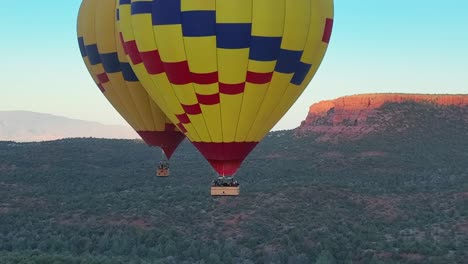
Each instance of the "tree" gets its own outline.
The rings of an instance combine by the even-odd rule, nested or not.
[[[322,250],[318,256],[315,262],[315,264],[335,264],[336,262],[336,261],[333,255],[327,250]]]

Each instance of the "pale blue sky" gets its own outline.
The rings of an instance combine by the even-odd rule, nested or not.
[[[330,47],[320,70],[303,95],[280,122],[275,129],[295,128],[305,118],[308,108],[312,103],[341,96],[363,93],[398,92],[413,93],[468,93],[468,15],[468,0],[447,0],[443,1],[427,0],[335,0],[335,25]],[[95,86],[81,59],[76,40],[76,17],[81,0],[51,0],[47,1],[25,0],[2,3],[0,11],[0,56],[3,60],[0,64],[0,110],[26,110],[50,113],[110,124],[124,123]]]

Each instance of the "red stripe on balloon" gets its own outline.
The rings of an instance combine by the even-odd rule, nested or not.
[[[220,97],[219,93],[215,93],[217,94],[206,95],[196,94],[199,104],[204,105],[215,105],[220,103]]]
[[[100,83],[102,84],[106,83],[110,81],[108,76],[107,73],[103,72],[105,73],[98,74],[97,77]]]
[[[142,52],[140,54],[146,69],[148,73],[153,75],[155,74],[159,74],[163,72],[164,72],[164,66],[161,60],[160,55],[158,50],[152,50],[154,51]]]
[[[199,103],[192,105],[186,105],[182,104],[182,106],[186,114],[194,115],[201,114],[201,109]]]
[[[227,143],[197,142],[193,142],[194,145],[209,162],[219,175],[224,176],[230,176],[236,173],[243,161],[248,155],[255,147],[259,142],[235,142]]]
[[[329,43],[331,38],[333,26],[333,19],[327,18],[326,20],[322,42]]]
[[[245,83],[232,84],[220,83],[219,84],[219,89],[220,93],[230,95],[234,95],[243,93],[245,88]]]
[[[172,84],[181,85],[191,83],[191,75],[189,69],[188,62],[186,61],[183,61],[179,62],[173,62],[169,63],[167,62],[163,62],[164,68],[169,80]]]
[[[192,71],[191,76],[192,82],[198,84],[210,84],[217,83],[218,81],[218,72],[204,73],[193,73]]]
[[[166,123],[165,126],[165,131],[171,132],[172,131],[176,131],[176,126],[174,124],[170,124]]]
[[[255,84],[265,84],[270,82],[272,78],[273,74],[273,72],[267,73],[259,73],[247,71],[247,76],[246,78],[247,82]]]
[[[180,124],[177,124],[177,126],[182,133],[187,133],[187,131],[183,124],[182,123],[178,123]]]
[[[190,123],[190,120],[186,113],[178,115],[176,115],[177,119],[183,124],[187,124]]]
[[[136,65],[142,63],[143,61],[141,57],[135,40],[127,42],[126,43],[128,54],[133,64]]]

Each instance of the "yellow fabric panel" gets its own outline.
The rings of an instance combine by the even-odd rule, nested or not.
[[[190,93],[186,91],[188,91],[193,90],[191,82],[190,84],[178,85],[172,84],[172,88],[179,99],[179,102],[184,105],[190,105],[197,104],[198,101],[196,96],[194,92]]]
[[[248,71],[259,73],[269,73],[274,71],[276,65],[276,61],[261,61],[249,60],[248,67]]]
[[[287,74],[275,72],[273,75],[270,85],[266,94],[264,98],[261,106],[255,118],[253,125],[250,130],[246,139],[249,142],[257,140],[256,134],[262,129],[275,106],[284,98],[282,98],[284,91],[288,86],[293,75],[294,74]]]
[[[158,107],[165,116],[167,112],[167,116],[171,121],[172,123],[176,124],[179,122],[175,116],[172,111],[170,111],[167,105],[167,104],[163,98],[160,94],[156,94],[152,96],[148,93],[148,91],[143,87],[148,87],[154,84],[151,78],[146,73],[146,71],[143,64],[139,64],[137,65],[132,65],[132,67],[139,80],[143,86],[141,89],[144,89],[152,101],[156,102]],[[155,119],[159,120],[159,117]],[[155,118],[154,116],[153,119]]]
[[[312,64],[311,68],[301,86],[290,84],[284,96],[284,98],[280,103],[273,111],[263,130],[258,133],[256,137],[260,141],[265,134],[269,132],[274,126],[280,118],[286,114],[292,104],[298,99],[317,71],[324,57],[328,44],[323,42],[322,43],[323,31],[325,27],[325,22],[327,18],[333,18],[333,0],[321,0],[317,1],[313,1],[311,7],[311,20],[307,44],[304,51],[301,61]]]
[[[259,141],[264,135],[263,131],[271,129],[268,124],[268,120],[276,120],[275,124],[280,118],[280,116],[274,116],[274,111],[279,104],[284,101],[288,101],[287,95],[287,91],[294,73],[290,74],[275,72],[267,92],[265,96],[253,125],[246,139],[248,141]],[[302,0],[295,1],[286,1],[285,11],[286,10],[284,22],[284,34],[282,38],[281,49],[301,51],[305,48],[310,26],[311,14],[311,8],[310,1]],[[292,103],[290,101],[289,107]]]
[[[217,69],[216,36],[209,36],[205,37],[184,37],[185,46],[189,68],[192,73],[209,73],[218,71]],[[222,138],[221,115],[219,106],[207,106],[201,105],[202,114],[207,133],[205,136],[205,129],[200,126],[200,130],[195,122],[194,124],[202,140],[207,138],[207,141],[222,142]],[[197,94],[210,95],[219,93],[218,83],[213,84],[202,85],[198,84],[191,84]],[[192,98],[196,101],[188,103],[183,102],[181,93],[177,93],[181,103],[190,105],[198,103],[198,98]],[[187,93],[189,88],[182,90]],[[192,116],[189,117],[194,122]],[[189,96],[195,96],[195,94]]]
[[[119,96],[115,90],[110,82],[107,83],[102,85],[106,91],[104,94],[106,98],[111,104],[133,128],[137,131],[141,130],[141,125],[134,120],[131,115],[125,106],[120,99]]]
[[[310,0],[297,0],[293,1],[286,1],[286,12],[284,27],[284,32],[283,39],[281,44],[281,48],[285,49],[290,50],[302,51],[304,48],[304,44],[307,38],[307,33],[309,29],[310,19]]]
[[[185,134],[189,139],[191,141],[196,142],[200,142],[201,140],[200,136],[199,136],[197,131],[194,127],[193,124],[189,123],[191,124],[184,124],[184,126],[187,131],[187,133]]]
[[[249,49],[227,49],[217,48],[218,64],[218,70],[219,82],[223,83],[232,84],[236,84],[240,83],[245,82],[246,78],[246,73],[248,61],[249,53]]]
[[[148,22],[149,26],[146,27],[147,30],[152,36],[151,15],[131,16],[131,10],[130,5],[120,5],[119,8],[119,12],[120,20],[118,24],[118,31],[122,33],[124,40],[127,41],[134,40],[134,33],[132,25],[134,19],[139,19],[142,17],[149,20],[149,22],[143,20],[143,22]],[[131,60],[127,59],[132,66],[132,68],[140,81],[144,87],[150,87],[154,85],[153,81],[147,73],[145,68],[143,64],[133,65]],[[179,122],[173,113],[169,108],[166,101],[161,98],[160,94],[156,93],[159,91],[153,91],[149,96],[154,100],[161,109],[174,124],[180,123]],[[142,51],[148,51],[152,50],[155,44],[154,40],[149,42],[154,45],[145,50],[141,50],[142,43],[138,42],[138,48]],[[119,52],[119,58],[122,54],[123,50]],[[144,30],[144,27],[137,27],[141,30]],[[139,0],[138,2],[149,2],[147,1]],[[153,39],[151,38],[143,38],[146,39]],[[117,2],[120,0],[116,0]]]
[[[247,83],[243,96],[243,101],[236,133],[236,141],[240,142],[245,141],[250,141],[254,136],[249,136],[251,130],[254,129],[258,130],[261,125],[259,120],[264,120],[269,111],[265,108],[260,112],[264,98],[271,87],[269,84],[255,84]],[[283,35],[285,19],[286,0],[277,1],[273,6],[269,0],[257,0],[253,1],[252,20],[252,35],[266,37],[279,37]],[[276,61],[267,61],[269,62],[249,60],[248,65],[248,70],[252,72],[265,73],[272,72],[276,65]],[[259,113],[264,118],[258,118]],[[273,75],[274,79],[276,74]]]
[[[325,24],[325,20],[322,12],[322,5],[321,0],[311,1],[311,18],[308,37],[307,38],[307,43],[302,56],[301,61],[311,64],[315,64],[314,59],[317,52],[318,47],[324,44],[322,41]]]
[[[146,92],[144,89],[146,96],[147,97],[145,97],[149,104],[151,109],[154,126],[154,130],[157,131],[165,131],[166,127],[166,124],[171,124],[173,123],[163,112]]]
[[[165,62],[179,62],[187,60],[186,53],[190,53],[191,51],[187,52],[184,43],[184,39],[182,35],[182,25],[159,25],[153,27],[156,44],[160,54],[161,60]],[[170,84],[180,104],[189,105],[193,105],[198,103],[198,101],[192,84],[180,85]],[[202,114],[197,115],[188,115],[191,122],[199,138],[203,141],[207,142],[211,141],[207,126]],[[159,82],[155,84],[158,86]],[[190,135],[188,135],[190,139]]]
[[[135,103],[136,109],[140,115],[141,118],[144,125],[144,131],[163,131],[165,130],[156,130],[156,127],[154,123],[153,114],[150,103],[148,99],[149,96],[139,82],[126,82],[126,87],[129,92],[131,97],[126,100],[131,100]],[[160,114],[165,115],[160,110]]]
[[[232,95],[220,94],[221,117],[222,119],[223,142],[234,142],[236,132],[239,118],[240,110],[242,104],[243,94]]]
[[[211,138],[206,124],[205,122],[204,115],[200,114],[194,115],[187,114],[190,119],[192,125],[200,138],[201,141],[206,142],[211,142]]]
[[[190,70],[195,73],[208,73],[217,71],[217,65],[216,42],[216,36],[209,36],[207,37],[184,37],[184,41],[186,52],[186,54]]]
[[[98,0],[94,10],[94,25],[96,37],[96,43],[100,54],[113,53],[117,51],[116,45],[115,26],[115,1],[111,0]],[[135,103],[132,97],[121,72],[114,73],[108,73],[107,75],[110,81],[112,89],[117,93],[120,100],[125,106],[130,119],[134,121],[140,128],[146,130],[147,127],[151,126],[151,122],[145,122],[143,116],[145,111],[139,109]],[[105,72],[103,68],[103,72]],[[149,111],[149,104],[148,109]]]
[[[119,71],[118,73],[108,73],[109,81],[110,79],[110,87],[117,93],[120,100],[125,106],[128,112],[130,118],[135,121],[141,129],[144,129],[147,124],[144,123],[133,100],[129,90],[127,87],[122,75]],[[109,83],[106,83],[107,86]]]
[[[221,111],[220,106],[221,105],[218,104],[214,105],[201,105],[201,107],[206,124],[209,134],[210,134],[211,142],[222,142],[223,140],[223,135],[221,119]]]
[[[276,0],[273,5],[272,0],[254,0],[253,3],[252,30],[252,35],[254,36],[275,37],[279,37],[283,35],[284,22],[286,3],[285,5],[286,0]]]
[[[197,94],[204,95],[209,95],[216,94],[219,92],[219,88],[218,83],[214,83],[212,84],[202,84],[204,85],[198,84],[193,84],[194,89],[195,87],[195,91]]]
[[[150,75],[153,82],[159,84],[156,86],[151,86],[154,88],[159,88],[157,89],[149,89],[147,90],[150,94],[153,93],[155,94],[151,97],[162,97],[171,111],[173,113],[176,115],[184,113],[184,111],[179,102],[171,83],[170,83],[165,74],[160,74],[156,75]]]
[[[111,89],[104,93],[104,95],[109,102],[120,115],[128,122],[131,127],[135,130],[139,129],[138,125],[130,119],[126,109],[125,108],[125,107],[121,102],[116,93]],[[96,84],[100,84],[97,78],[95,73],[91,71],[91,65],[88,58],[87,57],[83,59],[86,67],[91,74],[90,74],[92,78]],[[80,25],[80,23],[77,24]],[[81,36],[83,35],[78,35]]]
[[[119,10],[119,15],[120,21],[118,22],[118,26],[119,30],[123,35],[125,40],[133,39],[133,37],[130,33],[133,31],[132,26],[131,22],[130,24],[131,18],[131,6],[129,5],[119,5],[119,0],[114,0],[117,2],[117,6]]]
[[[238,142],[244,142],[250,129],[251,128],[265,95],[268,88],[270,84],[257,84],[247,83],[244,92],[242,106],[239,119],[239,123],[237,129],[235,141]]]
[[[129,82],[124,80],[122,72],[106,73],[110,81],[102,84],[105,90],[104,94],[108,100],[114,107],[133,128],[138,131],[164,131],[167,117],[164,114],[154,103],[144,89],[140,82]],[[128,63],[122,46],[119,37],[119,32],[116,27],[116,23],[115,14],[118,1],[112,0],[84,0],[80,10],[78,21],[78,36],[82,36],[86,45],[96,44],[101,58],[105,54],[112,54],[117,52],[118,62],[123,63]],[[91,65],[88,58],[84,58],[85,64],[89,70],[96,84],[101,84],[96,75],[105,73],[103,64]],[[146,81],[152,81],[147,76]],[[130,12],[129,5],[126,11]]]
[[[334,1],[332,0],[320,0],[322,9],[322,17],[325,18],[333,18],[334,16]]]
[[[182,35],[182,26],[179,24],[175,25],[159,25],[153,27],[155,37],[162,61],[167,62],[176,62],[185,61],[186,57],[184,43]]]
[[[259,141],[262,140],[265,135],[271,130],[281,117],[285,115],[289,109],[292,103],[293,103],[297,100],[304,90],[305,87],[302,86],[300,87],[293,84],[290,84],[284,95],[284,99],[280,103],[272,112],[268,120],[263,127],[256,136],[255,139]]]
[[[97,5],[97,1],[91,0],[83,0],[82,7],[80,10],[80,14],[78,23],[81,35],[83,38],[85,46],[86,45],[96,44],[96,33],[94,23],[95,18],[95,14],[94,10],[95,10]]]
[[[95,14],[96,43],[98,44],[99,53],[101,54],[112,53],[116,51],[115,26],[115,0],[98,0],[96,5]]]
[[[241,108],[241,112],[239,118],[239,124],[237,128],[236,135],[236,142],[244,142],[255,120],[264,99],[270,83],[264,84],[258,84],[246,83],[245,90],[243,96],[243,100]],[[273,72],[276,65],[276,61],[261,61],[249,60],[248,67],[248,71],[252,72],[263,73],[268,73]]]
[[[134,30],[134,35],[128,36],[130,34],[128,33],[123,36],[127,39],[136,39],[140,52],[145,52],[149,51],[156,50],[155,42],[154,37],[148,37],[153,36],[153,32],[152,19],[150,14],[141,14],[129,17],[133,24],[135,29],[138,28],[138,30]],[[124,13],[124,17],[121,16],[122,24],[126,25],[129,24],[125,22],[122,19],[126,19],[127,15],[130,16],[130,14]]]
[[[82,37],[85,45],[91,45],[96,43],[95,11],[97,7],[98,2],[94,0],[84,0],[80,9],[78,21],[78,35]],[[107,99],[129,124],[135,129],[139,129],[141,126],[132,117],[129,112],[130,112],[126,105],[122,101],[119,95],[111,84],[110,82],[106,83],[107,84],[102,84],[105,89],[105,93],[104,94]],[[89,62],[88,58],[85,58],[85,63],[94,80],[96,84],[99,84],[99,81],[96,76],[99,74],[104,73],[105,71],[102,64],[92,65]]]
[[[153,97],[162,97],[166,103],[170,111],[175,115],[179,115],[185,113],[185,112],[180,103],[171,84],[167,78],[166,74],[160,74],[156,75],[151,75],[151,78],[156,85],[150,87],[153,89],[147,89],[148,93]],[[197,132],[194,128],[192,124],[184,124],[184,126],[187,130],[186,136],[191,140],[200,140],[200,137]],[[179,121],[173,123],[178,125]]]
[[[134,19],[146,22],[145,19],[149,19],[146,29],[152,36],[153,32],[151,21],[151,15],[131,16],[131,10],[130,5],[119,6],[119,12],[120,20],[118,24],[118,31],[121,32],[125,41],[134,40],[134,33],[132,25]],[[178,124],[179,122],[165,99],[159,92],[159,90],[147,90],[145,89],[149,97],[157,103],[156,107],[152,101],[150,103],[153,114],[153,120],[157,120],[162,121],[163,117],[160,116],[161,112],[167,115],[164,119],[164,124],[155,123],[156,128],[160,128],[164,127],[167,120],[174,124]],[[136,75],[144,87],[152,87],[154,83],[151,77],[147,73],[143,64],[134,65],[131,60],[128,60],[132,67]],[[156,49],[154,40],[149,42],[149,45],[153,44],[146,50],[141,49],[142,44],[138,42],[138,47],[140,51],[149,51]],[[137,0],[136,2],[149,2],[142,0]],[[144,38],[144,40],[149,39],[153,39],[151,38]],[[141,31],[137,31],[136,34]],[[161,109],[154,109],[159,108]]]
[[[180,104],[187,105],[187,106],[194,105],[198,104],[198,100],[193,90],[192,84],[176,85],[172,84],[172,88],[177,96],[179,100]],[[210,135],[207,128],[203,118],[203,114],[198,114],[196,115],[188,115],[190,120],[198,134],[200,138],[204,141],[210,141]]]
[[[181,0],[181,11],[185,11],[204,10],[215,10],[216,5],[215,0]]]
[[[252,20],[252,0],[234,0],[236,1],[228,0],[216,0],[216,17],[217,23],[250,23]]]

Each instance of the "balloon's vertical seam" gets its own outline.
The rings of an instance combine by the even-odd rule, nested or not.
[[[307,81],[307,78],[313,79],[311,78],[314,76],[323,60],[327,50],[330,39],[332,34],[333,20],[333,12],[330,16],[326,15],[327,16],[320,15],[319,18],[323,22],[324,20],[323,26],[323,30],[322,30],[319,42],[321,44],[326,43],[326,47],[325,47],[324,51],[320,51],[320,49],[316,49],[313,57],[316,57],[322,53],[321,58],[317,59],[316,65],[312,65],[311,69],[309,71],[304,78],[303,82],[308,84],[310,80]],[[325,9],[327,8],[323,6],[325,1],[327,3],[324,5],[331,6],[333,11],[333,0],[325,0],[318,2],[321,10]],[[299,95],[295,96],[294,101],[301,95],[304,91],[306,87],[305,86]],[[287,112],[287,108],[285,111],[281,111],[283,116]],[[279,109],[275,109],[274,112],[275,112]],[[273,122],[270,119],[269,122]],[[318,12],[321,13],[323,12]]]
[[[145,127],[145,124],[141,117],[139,112],[134,102],[130,92],[125,82],[126,82],[121,65],[119,65],[120,74],[122,74],[123,80],[122,84],[118,85],[114,82],[108,77],[109,81],[112,85],[113,89],[120,100],[128,112],[135,113],[135,118],[136,118],[135,122],[140,130]],[[94,27],[94,31],[97,49],[104,71],[104,73],[108,76],[109,73],[104,66],[103,54],[99,47],[100,46],[98,39],[99,32],[98,31],[98,16],[100,9],[96,8],[93,12],[93,21],[92,26]],[[126,92],[128,97],[130,95],[129,102],[125,103],[125,94],[121,94]],[[96,7],[99,7],[99,4],[103,2],[102,1],[96,2]],[[113,31],[113,36],[115,33]],[[127,89],[127,91],[124,90]]]
[[[215,49],[216,55],[216,66],[218,78],[217,87],[218,85],[218,95],[220,98],[220,103],[221,101],[221,95],[219,77],[219,60],[218,55],[219,57],[218,50],[217,44]],[[219,109],[218,114],[219,114],[220,124],[221,138],[221,142],[224,142],[224,136],[222,112],[222,108],[220,104],[218,105]],[[217,32],[217,28],[216,26],[214,28],[215,32],[216,44],[218,40]],[[214,1],[215,5],[215,15],[217,12],[218,6],[216,0]],[[215,18],[215,23],[217,23],[217,18]]]
[[[111,89],[111,91],[109,91],[104,87],[104,83],[100,81],[100,84],[102,88],[103,92],[103,94],[108,93],[108,94],[112,93],[115,95],[114,100],[118,101],[124,111],[124,112],[128,114],[130,110],[128,108],[120,97],[119,93]],[[86,25],[87,25],[88,28],[92,28],[92,32],[94,32],[94,37],[95,39],[97,34],[96,29],[96,17],[95,10],[88,10],[88,15],[92,13],[91,18]],[[142,126],[136,120],[132,120],[136,128],[140,128]],[[103,61],[102,60],[97,43],[97,38],[96,40],[96,47],[97,53],[101,61]],[[93,73],[93,66],[91,66],[91,70]],[[103,68],[104,73],[106,73],[104,67]],[[108,78],[107,76],[107,79],[109,82]],[[125,118],[126,119],[129,117]]]
[[[182,101],[180,97],[177,93],[174,92],[174,95],[177,100],[179,105],[183,109],[184,113],[190,121],[191,124],[193,124],[190,117],[188,115],[183,107]],[[171,86],[173,91],[174,91],[174,86],[169,79],[169,75],[168,77],[167,72],[168,66],[167,68],[166,63],[163,62],[163,67],[165,71],[166,76],[168,79],[169,85]],[[153,29],[153,38],[159,51],[159,47],[158,38],[155,34],[156,34]],[[192,126],[194,131],[201,140],[201,133],[197,130],[196,126]],[[155,13],[154,15],[153,11],[149,14],[151,14],[152,19],[154,19]],[[150,2],[154,5],[155,4],[157,0],[153,0]],[[131,0],[133,5],[134,2],[137,2],[135,0]],[[205,124],[205,129],[206,127],[206,122]],[[184,46],[184,50],[185,52],[185,48]],[[156,82],[155,85],[157,86]],[[152,26],[155,27],[155,25]]]
[[[213,140],[204,115],[203,114],[203,110],[200,105],[200,103],[196,95],[197,95],[192,74],[190,74],[189,73],[190,85],[193,91],[193,93],[197,101],[197,103],[201,110],[199,114],[203,120],[207,133],[208,136],[210,141],[213,142]],[[188,68],[190,72],[191,73],[192,73],[190,66],[188,62],[187,50],[185,46],[186,46],[185,37],[183,31],[183,23],[182,8],[181,6],[179,12],[180,18],[180,25],[182,29],[181,34],[182,43],[185,59],[187,62]],[[184,109],[186,113],[185,108],[184,108],[182,102],[181,105]]]
[[[132,107],[137,111],[131,111],[136,113],[140,120],[141,124],[140,129],[147,131],[151,129],[146,125],[148,125],[145,120],[145,118],[141,111],[145,111],[139,107],[135,99],[132,94],[132,92],[130,88],[127,83],[128,82],[123,74],[123,72],[122,63],[126,63],[119,60],[120,64],[120,70],[123,76],[123,81],[121,87],[127,90],[129,95],[130,95],[130,98],[128,98],[132,103]],[[114,37],[114,47],[116,51],[117,55],[118,53],[118,45],[122,45],[118,43],[118,38]],[[114,30],[113,35],[115,36],[116,32],[116,28],[117,24],[115,19],[113,19],[112,22],[112,27]],[[111,1],[114,3],[112,11],[116,9],[116,5],[115,1]],[[97,7],[96,12],[100,11]],[[153,126],[154,124],[154,119],[153,121]],[[112,13],[115,15],[115,12]],[[102,59],[102,55],[100,55],[101,57]],[[148,107],[150,107],[149,104]]]
[[[244,91],[242,94],[242,98],[240,102],[240,107],[238,115],[236,129],[235,128],[234,142],[236,142],[240,121],[241,123],[241,115],[243,107],[245,95],[245,91],[246,87],[244,87]],[[249,55],[250,53],[251,46],[252,40],[252,33],[253,17],[253,13],[254,3],[252,3],[256,0],[252,0],[251,3],[251,28],[251,33],[249,39]],[[249,70],[250,62],[250,58],[248,58],[247,63],[246,71],[245,73],[246,77],[245,86],[247,85],[247,75]],[[245,141],[245,140],[246,139],[242,140]]]
[[[151,102],[152,100],[154,104],[154,101],[144,87],[143,88],[148,95],[148,100],[150,101],[150,107],[152,107],[154,106],[151,106]],[[123,31],[120,28],[120,23],[122,23],[119,18],[118,29],[118,31],[121,32]],[[119,2],[117,5],[119,10],[119,12],[121,12],[120,10],[121,6]],[[132,66],[133,64],[131,58],[130,60],[129,58],[129,62]],[[154,84],[151,78],[148,78],[150,82]],[[123,46],[125,45],[124,40],[122,40],[122,44]],[[152,111],[153,120],[155,123],[154,118],[154,114]],[[130,8],[133,2],[133,1],[130,2]],[[116,0],[116,4],[118,1],[120,0]],[[130,15],[130,20],[131,18],[131,13]],[[133,31],[133,27],[131,30]],[[167,114],[166,117],[167,119]],[[163,98],[162,100],[164,100]],[[132,33],[133,35],[133,32]],[[124,48],[125,50],[125,47]],[[162,109],[161,110],[162,112]]]
[[[307,42],[311,27],[312,12],[310,12],[309,15],[309,25],[307,29],[306,38],[303,46],[302,51],[303,52],[307,46]],[[274,114],[277,108],[281,105],[281,101],[278,101],[270,113],[270,114],[266,119],[266,125],[269,126],[269,122],[269,121]],[[282,98],[286,94],[288,89],[290,89],[290,85],[292,81],[292,79],[284,91],[281,96]],[[261,132],[262,134],[264,130],[262,129],[260,129],[255,137],[257,138],[261,137]],[[312,5],[310,3],[309,10],[312,8]],[[269,127],[268,130],[269,131],[273,127]],[[302,57],[302,55],[300,59],[299,57],[299,62],[301,62],[300,60]]]
[[[153,107],[155,106],[151,105],[155,103],[154,102],[152,98],[148,95],[146,99],[148,102],[150,110],[151,116],[152,121],[153,121],[154,126],[155,128],[157,123],[156,121],[156,117],[154,113]],[[164,121],[165,124],[166,122],[166,120],[167,116]],[[144,87],[141,88],[144,89]],[[147,94],[146,90],[145,91]],[[162,112],[162,109],[161,110]]]
[[[178,129],[183,132],[182,133],[191,135],[190,134],[191,133],[184,132],[182,128],[184,128],[182,123],[178,120],[177,119],[174,112],[170,111],[170,103],[165,96],[160,96],[161,100],[166,104],[167,108],[168,114],[174,115],[175,121],[179,122],[174,124],[179,124],[183,127],[178,127]],[[130,12],[129,17],[129,21],[126,22],[130,24],[130,25],[127,29],[131,35],[132,35],[136,45],[137,45],[137,43],[133,26],[133,16]],[[148,77],[148,81],[152,83],[155,87],[159,87],[159,84],[156,83],[154,79],[150,74]],[[153,42],[155,47],[157,47],[157,43],[155,35],[153,30],[151,30],[151,38]],[[132,0],[129,2],[130,8],[130,9],[134,7],[132,6],[139,1]],[[153,13],[149,11],[150,18],[153,19]],[[178,101],[179,101],[179,99],[176,94],[174,94],[174,98]],[[147,3],[150,3],[152,7],[154,3],[154,0],[149,2]],[[147,70],[146,66],[142,61],[143,65],[143,69]],[[195,134],[198,136],[198,132],[194,129]],[[152,90],[146,87],[145,86],[145,90]],[[119,8],[123,5],[119,4]],[[122,32],[122,29],[118,31]],[[122,41],[126,42],[125,41],[124,38]],[[141,52],[139,52],[139,53],[141,57]],[[160,74],[164,74],[166,73],[162,73]],[[118,1],[120,0],[115,0]]]
[[[261,110],[264,103],[265,103],[265,99],[267,95],[270,90],[271,84],[271,80],[268,84],[268,85],[261,101],[260,105],[257,110],[255,114],[256,117],[250,126],[250,128],[246,131],[248,131],[246,134],[246,139],[248,138],[251,133],[253,128],[254,128],[257,121],[258,114]],[[284,12],[283,21],[283,33],[281,34],[281,38],[283,38],[285,29],[286,15],[286,1],[288,0],[283,0],[284,4],[285,2],[285,7],[283,11]],[[278,63],[278,56],[276,59],[275,66],[275,68]],[[274,72],[273,70],[273,76],[274,74],[275,70]]]

